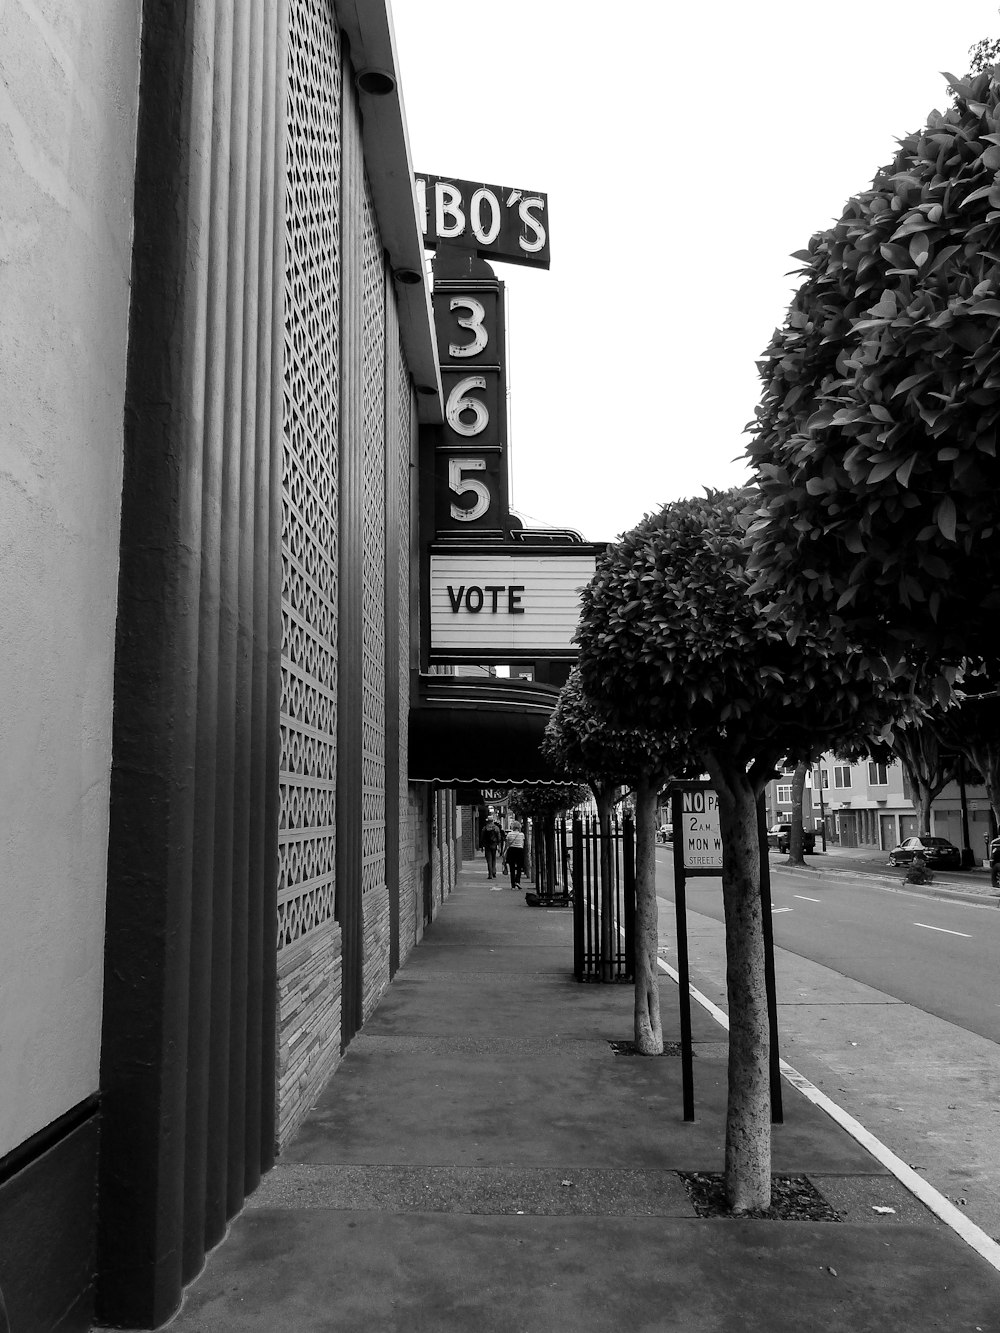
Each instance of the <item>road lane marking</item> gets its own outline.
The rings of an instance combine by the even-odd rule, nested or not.
[[[792,895],[801,900],[803,900],[818,903],[822,901],[814,898],[803,896],[805,895]]]
[[[794,910],[790,907],[784,907],[776,908],[772,907],[772,914],[777,914]]]
[[[966,938],[972,938],[972,935],[965,933],[929,925],[924,924],[926,923],[915,922],[914,925],[922,928],[929,929],[942,933],[946,933]]]

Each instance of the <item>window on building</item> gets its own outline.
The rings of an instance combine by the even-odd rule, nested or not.
[[[873,785],[887,785],[888,779],[887,773],[888,765],[884,763],[869,762],[868,767],[869,783]]]
[[[830,784],[830,777],[829,770],[817,768],[813,774],[813,786],[817,788],[821,785],[824,790],[829,788]]]
[[[849,765],[838,765],[834,767],[834,788],[851,788],[851,770]]]
[[[789,783],[788,785],[778,785],[776,789],[776,798],[777,804],[782,805],[791,804],[792,800],[792,787]]]

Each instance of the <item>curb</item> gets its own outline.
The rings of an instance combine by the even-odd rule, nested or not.
[[[1000,1244],[975,1224],[953,1204],[859,1122],[784,1060],[779,1058],[781,1074],[788,1083],[825,1113],[890,1172],[898,1181],[995,1270],[1000,1273]],[[728,1014],[689,983],[688,988],[691,998],[703,1007],[719,1025],[729,1032]],[[680,983],[679,973],[658,956],[657,964],[676,984]]]

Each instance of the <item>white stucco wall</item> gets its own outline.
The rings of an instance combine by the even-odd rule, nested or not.
[[[98,1084],[114,641],[140,0],[7,0],[0,9],[0,702],[0,1156],[96,1090]]]

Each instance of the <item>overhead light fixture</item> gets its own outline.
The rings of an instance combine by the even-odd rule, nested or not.
[[[393,270],[393,276],[396,281],[405,285],[415,285],[422,284],[423,280],[423,275],[421,271],[411,268],[398,268]]]
[[[418,394],[426,396],[437,396],[438,392],[437,388],[433,385],[419,384],[415,386]]]
[[[356,85],[359,91],[374,96],[386,96],[394,92],[396,88],[396,79],[391,72],[378,69],[366,69],[358,74],[356,78]]]

